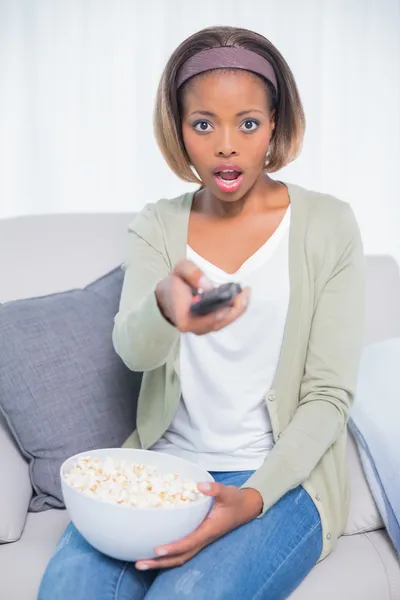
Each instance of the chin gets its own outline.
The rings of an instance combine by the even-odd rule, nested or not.
[[[242,187],[235,192],[227,192],[225,193],[218,189],[218,196],[216,192],[214,195],[220,200],[227,203],[232,203],[240,201],[246,197],[250,193],[254,186],[254,183],[250,186]]]

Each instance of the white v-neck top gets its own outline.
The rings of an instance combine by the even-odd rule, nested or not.
[[[191,247],[187,246],[187,258],[195,263],[216,286],[231,281],[251,288],[251,298],[248,308],[238,320],[221,330],[201,336],[185,333],[181,335],[180,367],[182,396],[171,425],[153,449],[169,453],[189,459],[210,471],[251,470],[260,467],[273,444],[272,429],[264,396],[271,386],[278,363],[289,300],[289,267],[288,263],[290,206],[274,234],[234,274],[228,274],[199,255]]]

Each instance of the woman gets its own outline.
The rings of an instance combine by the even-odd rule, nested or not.
[[[274,180],[268,174],[282,168],[299,153],[304,131],[304,115],[293,75],[279,51],[261,35],[240,28],[218,27],[200,31],[183,42],[168,60],[158,91],[154,124],[158,143],[171,169],[184,180],[202,184],[197,191],[147,206],[130,227],[131,248],[125,264],[125,280],[113,335],[115,349],[130,369],[144,372],[136,429],[124,445],[171,453],[194,461],[211,472],[217,483],[198,485],[204,493],[214,497],[213,509],[198,530],[184,539],[157,550],[158,558],[130,564],[107,558],[89,546],[70,523],[47,569],[39,596],[40,600],[95,600],[241,599],[286,599],[318,562],[329,554],[345,527],[348,507],[348,490],[345,473],[346,425],[353,397],[362,336],[363,292],[363,254],[358,228],[349,205],[334,198]],[[202,317],[191,316],[192,290],[205,289],[231,281],[240,283],[243,289],[231,306]]]

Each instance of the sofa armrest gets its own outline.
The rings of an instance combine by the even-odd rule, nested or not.
[[[32,494],[32,488],[30,480],[28,464],[22,456],[16,444],[4,418],[0,412],[0,543],[4,543],[16,541],[21,537],[24,527]]]

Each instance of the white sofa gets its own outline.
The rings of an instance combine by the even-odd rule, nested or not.
[[[83,286],[120,263],[124,255],[127,223],[133,218],[128,214],[99,214],[92,215],[33,216],[0,221],[0,303],[69,289]],[[350,438],[348,459],[352,495],[351,512],[346,535],[340,539],[334,552],[317,566],[292,596],[290,600],[395,600],[400,599],[400,566],[379,516],[365,480],[354,444]],[[40,513],[28,513],[21,538],[17,542],[0,544],[0,600],[35,600],[42,573],[68,520],[67,511],[53,509]],[[367,314],[366,342],[400,335],[400,279],[396,263],[390,257],[368,257]],[[31,490],[27,466],[0,418],[0,476],[2,484],[11,471],[27,489]],[[0,490],[0,517],[6,503],[1,501],[5,491],[3,486]]]

